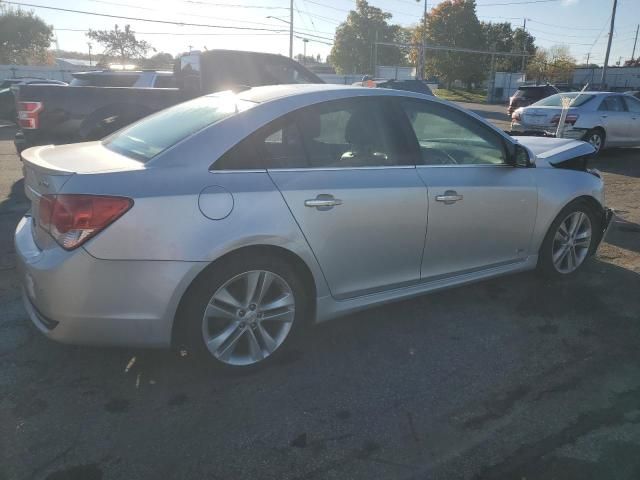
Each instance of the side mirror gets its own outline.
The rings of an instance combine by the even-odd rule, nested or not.
[[[512,165],[516,167],[526,168],[535,166],[534,162],[530,155],[529,151],[523,146],[516,143],[512,159]]]

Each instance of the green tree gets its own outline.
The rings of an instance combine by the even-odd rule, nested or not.
[[[123,30],[116,23],[114,30],[90,30],[86,35],[91,39],[103,45],[104,48],[103,55],[109,57],[117,57],[122,64],[132,59],[138,59],[144,57],[150,49],[156,51],[149,43],[143,40],[137,40],[134,32],[130,29],[130,25],[125,25]]]
[[[527,66],[527,76],[539,83],[544,82],[556,83],[559,82],[570,82],[572,79],[573,72],[576,67],[576,60],[571,56],[569,47],[565,45],[555,45],[547,49],[543,48],[538,48],[534,57],[529,62]]]
[[[486,48],[485,40],[481,26],[476,14],[475,0],[445,0],[431,10],[427,20],[426,40],[428,45],[476,49]],[[455,80],[461,80],[469,89],[472,84],[482,81],[487,71],[487,60],[483,55],[443,50],[426,50],[426,76],[435,75],[440,77],[450,88]],[[422,21],[414,30],[414,43],[418,44],[422,42],[424,29]]]
[[[164,69],[172,69],[173,67],[174,58],[171,54],[164,52],[160,52],[148,58],[141,60],[140,63],[143,68]]]
[[[22,64],[45,63],[47,59],[47,50],[53,38],[52,28],[32,12],[0,5],[0,64]]]
[[[351,11],[346,20],[337,27],[334,43],[328,60],[332,63],[338,73],[344,74],[355,73],[363,73],[374,74],[373,69],[376,62],[373,57],[375,50],[374,46],[376,35],[379,42],[396,42],[402,29],[399,25],[388,24],[393,15],[378,8],[370,6],[366,0],[356,0],[356,9]],[[377,50],[377,65],[406,65],[406,59],[399,47],[380,45]]]
[[[525,47],[526,53],[533,56],[536,50],[535,43],[535,38],[521,28],[513,29],[509,22],[498,23],[482,22],[481,26],[486,46],[490,49],[495,48],[495,51],[521,53]],[[518,72],[522,70],[522,57],[500,56],[496,56],[496,71],[514,72]]]

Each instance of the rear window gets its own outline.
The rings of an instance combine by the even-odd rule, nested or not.
[[[115,152],[140,161],[146,162],[180,141],[210,125],[253,106],[256,103],[240,100],[233,95],[225,94],[201,97],[172,107],[145,118],[122,130],[106,138],[103,142],[104,146]]]
[[[562,98],[569,98],[573,99],[572,107],[578,107],[588,102],[594,98],[594,95],[587,94],[576,92],[571,93],[560,93],[550,96],[539,101],[533,104],[535,106],[543,106],[562,107]]]
[[[523,89],[521,88],[516,91],[514,96],[517,98],[523,98],[532,99],[539,98],[545,95],[543,88],[525,88]]]

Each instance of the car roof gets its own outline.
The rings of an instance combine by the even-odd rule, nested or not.
[[[282,85],[261,86],[251,88],[238,93],[238,98],[258,103],[262,103],[271,101],[285,97],[296,96],[300,96],[311,97],[318,96],[319,99],[324,100],[343,98],[351,96],[417,96],[427,98],[432,98],[425,95],[407,91],[388,89],[367,88],[359,86],[354,86],[331,84],[286,84]]]

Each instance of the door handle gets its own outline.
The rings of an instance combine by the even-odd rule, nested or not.
[[[601,115],[601,118],[606,118],[609,116],[607,115]]]
[[[436,201],[445,203],[447,205],[454,204],[455,202],[463,200],[463,195],[459,195],[456,191],[448,190],[442,195],[438,195],[435,197]]]
[[[335,206],[342,205],[342,200],[334,198],[332,195],[324,194],[320,194],[314,199],[307,199],[304,203],[306,207],[316,208],[321,211],[325,210],[329,210]]]

